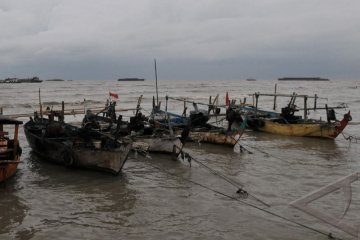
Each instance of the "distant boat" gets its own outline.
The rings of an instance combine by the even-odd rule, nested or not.
[[[37,77],[32,77],[34,78],[21,78],[23,79],[15,78],[7,78],[3,80],[0,80],[0,83],[40,83],[43,81],[41,80]]]
[[[329,81],[329,79],[317,77],[283,77],[285,78],[280,78],[277,80],[282,81]]]
[[[257,80],[253,78],[250,78],[246,79],[246,81],[255,81]]]
[[[47,79],[49,80],[45,80],[48,81],[65,81],[62,79]]]
[[[41,80],[37,77],[31,77],[33,78],[29,78],[17,79],[17,82],[22,83],[40,83],[43,81]]]
[[[18,78],[7,78],[3,80],[0,80],[0,83],[20,83],[18,80]]]
[[[118,79],[118,81],[145,81],[145,79],[141,78],[122,78]]]

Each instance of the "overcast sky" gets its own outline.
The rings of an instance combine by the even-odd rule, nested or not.
[[[115,79],[123,77],[142,77],[154,80],[153,58],[157,59],[159,79],[186,79],[244,79],[248,78],[267,79],[275,79],[286,76],[317,76],[335,79],[360,79],[360,1],[355,0],[180,0],[5,0],[0,0],[0,79],[8,77],[27,77],[36,75],[43,79],[55,78],[74,79]]]

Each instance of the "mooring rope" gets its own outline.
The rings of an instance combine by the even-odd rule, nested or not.
[[[209,122],[207,123],[211,125],[212,124],[217,124],[224,121],[226,118],[227,117],[224,117],[215,121]]]
[[[343,136],[345,140],[349,141],[351,143],[358,143],[359,140],[360,142],[360,137],[353,135],[347,134],[349,133],[342,132],[342,136]]]
[[[259,202],[268,207],[271,207],[270,204],[269,204],[262,200],[258,197],[244,189],[244,185],[240,183],[239,183],[232,179],[228,177],[222,173],[208,166],[199,160],[191,156],[187,153],[185,153],[186,157],[190,157],[190,160],[194,161],[200,166],[207,169],[210,172],[215,175],[221,178],[225,181],[236,187],[237,189],[236,193],[241,194],[245,198],[248,196],[250,196]]]
[[[266,209],[262,208],[250,203],[246,202],[234,197],[227,194],[211,188],[195,181],[185,178],[176,174],[154,165],[148,162],[146,162],[148,165],[165,173],[171,176],[182,179],[183,180],[191,183],[218,194],[228,198],[231,200],[235,201],[258,210],[269,214],[276,217],[293,224],[297,225],[306,229],[310,230],[328,237],[328,238],[333,239],[342,240],[339,238],[334,238],[331,233],[326,233],[322,231],[306,225],[295,221],[283,216],[279,214]]]

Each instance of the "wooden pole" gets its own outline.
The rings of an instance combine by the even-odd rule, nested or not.
[[[141,104],[143,96],[144,95],[140,95],[138,99],[138,102],[137,103],[135,116],[137,116],[140,109]]]
[[[62,120],[60,121],[64,121],[64,117],[65,109],[64,101],[62,101],[62,105],[61,116]]]
[[[14,140],[13,138],[14,143],[13,143],[14,145],[13,156],[16,156],[18,144],[18,135],[19,125],[17,124],[15,125]]]
[[[314,99],[315,97],[314,102],[314,110],[316,110],[317,104],[317,94],[315,94]]]
[[[165,110],[167,113],[168,107],[168,96],[166,94],[166,101]]]
[[[186,105],[186,101],[182,102],[184,103],[184,107],[183,114],[182,114],[185,118],[186,116],[186,112],[187,108]]]
[[[326,114],[327,118],[327,122],[330,123],[330,121],[328,111],[328,106],[329,105],[325,104]]]
[[[307,120],[307,97],[304,97],[304,120]]]
[[[40,114],[41,120],[43,118],[42,105],[41,100],[41,96],[40,87],[39,90],[39,100]]]
[[[259,95],[257,92],[255,95],[255,101],[256,99],[255,106],[255,116],[257,116],[258,105],[258,101]]]
[[[1,106],[0,111],[0,115],[3,115],[3,109]],[[0,124],[0,131],[3,131],[3,125]]]
[[[273,110],[277,109],[276,108],[276,100],[277,88],[277,84],[275,84],[274,97],[274,101]]]
[[[158,89],[157,74],[157,70],[156,59],[154,59],[155,73],[156,87],[156,101],[157,99],[156,103],[157,101],[157,107],[159,105],[158,96]]]

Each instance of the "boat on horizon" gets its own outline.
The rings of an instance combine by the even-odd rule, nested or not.
[[[143,78],[119,78],[118,81],[145,81],[145,79]]]
[[[66,81],[63,79],[46,79],[48,80],[44,80],[47,81]]]
[[[314,77],[285,77],[283,78],[278,78],[278,81],[328,81],[330,80],[326,78]]]
[[[30,78],[7,78],[3,80],[0,80],[0,83],[40,83],[44,81],[42,80],[41,80],[37,77],[34,77]]]

